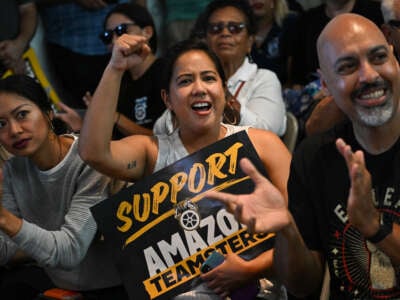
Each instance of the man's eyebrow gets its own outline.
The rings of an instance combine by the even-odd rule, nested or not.
[[[352,54],[344,56],[343,56],[337,59],[334,64],[334,68],[336,69],[338,65],[342,64],[340,63],[351,61],[355,59],[354,55],[350,55]]]
[[[368,54],[373,54],[379,51],[383,50],[388,51],[388,47],[387,47],[384,45],[380,45],[376,46],[372,48],[368,51]]]
[[[351,54],[338,58],[334,64],[335,69],[339,64],[340,64],[344,62],[350,61],[355,59],[355,55],[354,54]],[[373,54],[382,50],[388,51],[388,48],[384,45],[379,45],[374,47],[373,47],[370,49],[369,49],[367,54],[369,55]]]

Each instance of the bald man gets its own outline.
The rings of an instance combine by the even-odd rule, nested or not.
[[[236,217],[256,232],[277,232],[274,256],[274,264],[276,272],[289,291],[299,297],[315,293],[320,287],[323,277],[324,263],[328,263],[331,280],[330,287],[330,299],[400,299],[400,225],[400,122],[399,109],[400,87],[400,69],[392,49],[379,28],[366,18],[353,14],[342,14],[330,21],[319,37],[317,45],[322,85],[333,97],[337,105],[347,116],[349,121],[324,134],[306,139],[294,154],[288,186],[289,202],[288,207],[279,192],[246,161],[240,163],[256,184],[256,190],[250,195],[236,195],[212,192],[208,196],[223,201],[229,210],[235,213]]]

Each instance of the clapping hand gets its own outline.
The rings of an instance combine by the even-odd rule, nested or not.
[[[355,152],[353,152],[350,146],[345,143],[342,139],[337,139],[336,144],[337,149],[344,158],[346,162],[351,183],[348,199],[347,207],[347,211],[350,223],[366,236],[371,236],[377,231],[372,220],[379,220],[379,211],[374,207],[372,199],[372,193],[371,176],[366,167],[363,152],[359,150]]]
[[[71,128],[73,132],[79,132],[82,126],[83,121],[82,120],[81,116],[76,111],[60,101],[60,102],[57,103],[57,106],[61,109],[60,111],[55,113],[55,117],[62,120],[63,121]]]

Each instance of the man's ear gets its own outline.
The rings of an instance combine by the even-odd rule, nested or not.
[[[391,32],[391,27],[387,24],[385,23],[381,25],[381,29],[385,37],[389,44],[392,44],[391,36],[392,30]]]
[[[154,33],[154,31],[153,27],[149,26],[144,26],[146,27],[142,28],[142,35],[148,39],[149,40],[150,40]]]
[[[330,95],[329,89],[328,89],[326,80],[325,79],[323,72],[319,69],[317,69],[317,71],[319,75],[321,86],[321,87],[323,91],[326,96]]]
[[[162,89],[161,92],[161,97],[166,107],[170,110],[172,110],[171,107],[172,109],[170,102],[168,92],[164,89]]]

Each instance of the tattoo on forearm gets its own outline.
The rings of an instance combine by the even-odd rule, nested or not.
[[[128,163],[127,168],[130,169],[137,167],[136,166],[136,160],[134,161],[132,161]]]

